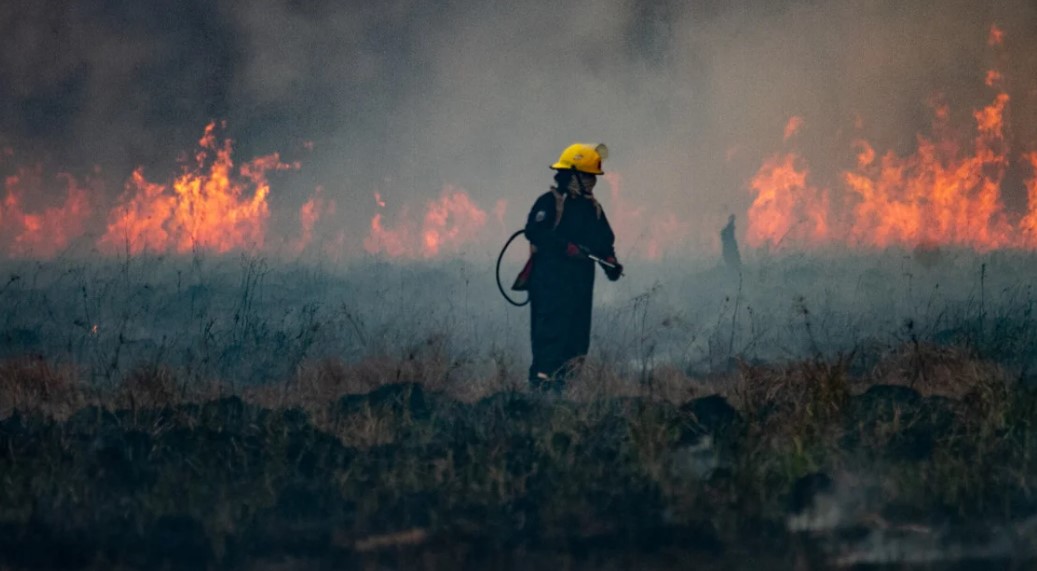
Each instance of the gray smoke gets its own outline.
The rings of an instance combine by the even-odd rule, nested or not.
[[[317,183],[342,205],[335,221],[354,240],[362,239],[378,189],[392,205],[436,195],[445,182],[462,186],[487,210],[499,199],[508,199],[507,225],[519,225],[530,202],[551,182],[546,167],[572,140],[606,141],[613,151],[606,168],[622,175],[625,197],[652,212],[672,212],[700,231],[693,245],[705,249],[729,213],[743,213],[751,200],[745,185],[765,156],[782,149],[782,129],[792,114],[805,118],[797,144],[823,185],[854,156],[850,141],[863,135],[881,148],[908,153],[931,120],[931,96],[939,93],[951,106],[955,125],[968,130],[972,111],[993,96],[982,80],[988,67],[1003,69],[1011,96],[1010,140],[1016,150],[1037,148],[1036,10],[1028,1],[909,3],[894,1],[662,1],[607,0],[595,3],[442,1],[335,2],[328,0],[186,1],[144,4],[136,1],[10,0],[0,7],[0,135],[24,156],[73,169],[101,165],[117,193],[129,170],[138,165],[169,173],[179,153],[191,149],[207,120],[225,118],[243,156],[279,150],[302,159],[305,173],[275,189],[273,204],[296,207]],[[990,25],[1004,28],[1006,45],[999,50],[986,45]],[[1005,192],[1021,193],[1018,172]],[[304,141],[316,142],[312,152],[301,151]]]

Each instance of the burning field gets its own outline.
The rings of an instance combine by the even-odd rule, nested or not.
[[[971,112],[975,127],[964,132],[952,126],[950,105],[935,95],[931,100],[933,125],[929,134],[917,134],[917,148],[907,155],[878,151],[863,137],[852,142],[857,154],[856,166],[840,173],[839,185],[833,188],[819,188],[810,181],[810,170],[804,159],[793,151],[769,157],[750,183],[756,197],[749,211],[749,228],[746,238],[751,246],[779,248],[786,243],[802,248],[816,248],[832,244],[878,249],[894,246],[922,248],[954,245],[984,251],[999,249],[1034,249],[1037,244],[1037,151],[1012,148],[1007,139],[1005,117],[1012,97],[1004,91],[1005,77],[999,69],[987,70],[984,82],[990,88],[992,102]],[[1006,210],[1004,196],[1005,174],[1013,163],[1019,163],[1027,173],[1023,184],[1026,190],[1025,208],[1017,214]],[[805,119],[797,116],[790,119],[783,134],[786,143],[794,142]],[[996,25],[990,28],[988,44],[994,50],[1003,48],[1004,34]]]
[[[1023,1],[981,7],[957,0],[938,7],[791,0],[779,6],[606,2],[592,19],[573,7],[541,2],[552,18],[461,0],[437,6],[264,0],[246,5],[190,0],[169,8],[58,2],[50,10],[18,2],[0,9],[0,311],[0,569],[484,569],[828,569],[1029,568],[1037,559],[1037,426],[1037,106],[1036,11]],[[594,191],[615,231],[625,278],[597,283],[590,355],[559,396],[528,388],[530,314],[502,303],[493,272],[499,246],[524,223],[531,203],[550,183],[549,165],[566,144],[587,135],[614,148]],[[503,256],[507,282],[527,259],[524,244]]]

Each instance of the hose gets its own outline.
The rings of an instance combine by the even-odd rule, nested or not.
[[[503,258],[507,250],[516,238],[525,233],[524,229],[520,229],[511,235],[501,250],[497,260],[496,269],[496,279],[499,291],[508,303],[509,302],[512,306],[521,307],[527,305],[530,301],[529,297],[521,303],[514,300],[507,294],[501,282],[500,270]]]

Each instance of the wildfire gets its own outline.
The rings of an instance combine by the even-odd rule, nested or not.
[[[221,253],[236,249],[262,248],[269,211],[267,200],[270,190],[267,174],[272,171],[298,169],[300,165],[283,163],[277,153],[258,158],[244,164],[235,172],[232,157],[232,142],[229,138],[219,144],[215,135],[215,123],[210,123],[199,142],[194,164],[185,166],[184,172],[169,185],[147,181],[141,168],[134,172],[117,207],[111,211],[106,232],[99,242],[103,251],[125,251],[131,254],[146,252],[159,253],[186,253],[201,249]]]
[[[950,107],[939,99],[932,102],[934,121],[933,136],[918,135],[916,149],[904,157],[890,151],[880,155],[867,140],[856,140],[857,160],[855,167],[843,171],[835,189],[819,189],[812,185],[806,161],[792,151],[766,159],[749,184],[754,198],[749,210],[748,244],[755,247],[817,247],[835,242],[854,247],[883,248],[895,245],[910,247],[928,244],[961,246],[981,250],[1037,247],[1037,180],[1027,181],[1029,207],[1026,213],[1014,216],[1005,210],[1002,198],[1002,181],[1011,158],[1003,129],[1011,97],[999,91],[989,104],[973,112],[974,138],[962,144],[948,126]],[[1001,72],[992,69],[986,76],[987,86],[998,87],[1004,82]],[[1001,45],[1003,34],[996,26],[991,29],[990,44]],[[1037,152],[1023,157],[1037,173]],[[785,141],[799,123],[794,117],[785,130]]]
[[[754,246],[768,245],[774,247],[780,246],[787,239],[799,242],[805,240],[809,242],[827,239],[829,232],[827,207],[829,202],[827,192],[807,184],[808,170],[798,164],[802,162],[796,154],[776,155],[767,160],[750,183],[757,196],[748,213],[748,228],[746,238],[749,245]]]
[[[300,236],[292,243],[291,250],[294,254],[301,254],[312,244],[316,225],[322,216],[329,215],[334,215],[336,208],[336,201],[325,198],[323,186],[317,186],[315,193],[299,209]]]
[[[219,140],[217,123],[207,124],[196,148],[182,164],[181,172],[170,180],[153,180],[140,166],[131,173],[113,207],[104,210],[103,231],[93,244],[100,253],[124,255],[154,254],[219,253],[242,250],[298,256],[311,252],[337,260],[360,252],[347,246],[360,243],[369,254],[408,259],[424,259],[461,254],[471,247],[498,239],[505,230],[508,202],[500,199],[484,210],[465,190],[447,184],[437,197],[422,204],[408,203],[390,216],[386,198],[379,192],[373,194],[377,207],[368,228],[328,227],[326,220],[336,215],[336,203],[320,185],[297,209],[297,235],[268,242],[270,173],[301,168],[298,163],[284,162],[277,153],[235,164],[231,139]],[[19,169],[5,179],[0,204],[0,255],[51,259],[78,239],[85,241],[93,205],[102,204],[101,189],[81,186],[70,174],[55,177],[66,187],[63,204],[42,206],[48,193],[42,167]],[[10,158],[14,153],[11,148],[1,147],[0,158]]]
[[[1002,29],[995,24],[991,26],[988,36],[988,45],[992,47],[998,47],[1003,45],[1004,41],[1004,33]]]
[[[79,237],[85,232],[87,219],[91,212],[91,191],[83,187],[69,174],[59,174],[56,178],[65,188],[63,203],[56,206],[47,206],[40,209],[28,209],[25,202],[40,199],[48,185],[40,167],[19,169],[17,173],[6,178],[4,187],[5,193],[0,209],[0,237],[6,245],[7,255],[14,257],[26,257],[49,258],[55,256],[69,246],[71,241]]]
[[[794,116],[789,119],[786,125],[783,138],[786,142],[797,134],[803,125],[803,118],[798,116]]]
[[[1023,241],[1032,247],[1037,245],[1037,152],[1031,152],[1024,156],[1024,158],[1030,166],[1034,174],[1033,178],[1029,179],[1026,183],[1027,196],[1030,209],[1020,222],[1020,229],[1023,235]]]
[[[410,206],[405,206],[401,211],[398,223],[390,229],[384,225],[382,212],[376,213],[371,220],[369,233],[364,242],[364,249],[371,254],[384,254],[391,257],[414,258],[429,258],[448,253],[459,253],[466,244],[473,242],[486,225],[488,214],[474,203],[467,193],[459,188],[446,185],[438,198],[427,202],[419,224]],[[384,209],[386,203],[377,192],[374,200]],[[501,220],[506,205],[498,202],[497,209]]]
[[[780,246],[783,242],[804,246],[816,246],[832,241],[841,241],[851,246],[884,247],[896,244],[911,246],[928,242],[984,249],[1020,246],[1007,222],[1000,195],[1000,188],[1007,162],[1003,129],[1004,114],[1009,98],[1002,93],[989,105],[975,112],[977,134],[969,152],[957,152],[957,146],[919,136],[917,150],[912,154],[901,158],[891,151],[878,158],[871,144],[863,140],[857,142],[858,158],[856,169],[843,171],[842,210],[833,211],[829,190],[816,188],[809,183],[809,171],[798,156],[792,153],[772,157],[765,162],[749,184],[755,195],[749,211],[748,243],[752,246]],[[849,229],[840,235],[832,228]],[[938,108],[936,113],[938,120],[945,112]]]

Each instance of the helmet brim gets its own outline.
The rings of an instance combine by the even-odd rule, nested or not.
[[[548,168],[558,171],[565,170],[572,170],[577,172],[581,172],[587,174],[597,175],[601,175],[605,174],[604,171],[589,171],[581,170],[572,165],[561,163],[555,163]]]

